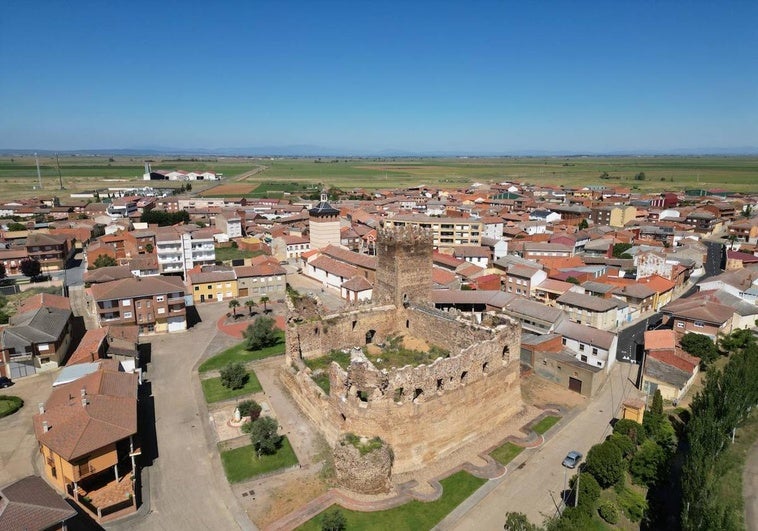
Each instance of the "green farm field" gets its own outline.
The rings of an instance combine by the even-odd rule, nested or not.
[[[245,193],[229,191],[223,193],[253,197],[278,196],[288,193],[294,195],[310,193],[321,184],[346,190],[361,188],[368,190],[423,185],[447,188],[461,188],[476,182],[516,182],[561,185],[572,187],[596,184],[631,187],[641,191],[676,191],[688,188],[723,188],[737,192],[758,192],[758,157],[583,157],[459,158],[373,158],[320,160],[309,158],[281,159],[230,157],[208,158],[153,158],[152,169],[209,170],[224,174],[222,185],[228,183],[246,184],[257,187]],[[66,192],[95,189],[141,182],[144,157],[80,157],[67,155],[59,158]],[[36,190],[37,178],[33,157],[0,157],[0,199],[5,199],[60,194],[55,159],[51,157],[40,157],[43,191]],[[215,183],[195,182],[192,193],[201,192],[207,196],[214,195]],[[634,175],[645,172],[646,180],[635,180]]]

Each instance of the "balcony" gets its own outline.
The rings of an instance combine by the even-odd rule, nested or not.
[[[118,518],[136,511],[136,506],[131,477],[131,472],[117,479],[114,478],[112,473],[107,473],[99,477],[80,485],[74,493],[73,485],[68,486],[68,493],[97,521],[101,523]]]

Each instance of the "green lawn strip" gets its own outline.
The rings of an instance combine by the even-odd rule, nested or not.
[[[250,394],[256,393],[263,390],[254,372],[249,370],[249,378],[245,385],[240,389],[233,390],[222,386],[220,377],[201,380],[202,389],[207,403],[212,403]]]
[[[263,254],[263,251],[249,251],[232,247],[220,247],[215,249],[215,257],[216,261],[225,261],[238,259],[251,258]]]
[[[0,418],[10,415],[16,412],[22,407],[24,403],[22,399],[16,396],[0,395]]]
[[[541,435],[548,431],[551,427],[555,425],[561,418],[560,416],[546,416],[538,422],[532,427],[532,430]]]
[[[510,442],[507,442],[490,453],[491,457],[501,464],[505,466],[523,451],[525,449]]]
[[[262,455],[259,459],[252,445],[242,447],[224,451],[219,446],[221,458],[227,479],[231,484],[243,481],[258,475],[294,465],[299,463],[287,438],[283,437],[281,446],[275,455]]]
[[[277,331],[278,343],[270,347],[266,347],[260,350],[254,351],[250,351],[245,348],[246,341],[227,349],[203,362],[198,369],[201,373],[220,369],[232,362],[239,362],[246,363],[250,361],[258,360],[277,355],[283,354],[285,349],[284,338],[284,333],[281,331]]]
[[[431,529],[455,508],[484,484],[487,480],[475,477],[465,471],[460,471],[440,481],[443,488],[443,493],[439,500],[431,502],[422,502],[414,500],[395,508],[383,511],[371,512],[361,512],[341,509],[347,521],[347,529],[374,530],[383,530],[392,529],[393,531],[408,530],[418,531]],[[317,531],[321,529],[320,514],[296,529],[306,531],[313,530]]]
[[[758,413],[754,412],[736,432],[735,443],[729,446],[719,457],[716,467],[717,486],[715,490],[715,496],[721,505],[728,508],[733,514],[735,521],[740,522],[740,528],[744,528],[743,472],[744,466],[751,447],[758,439]]]

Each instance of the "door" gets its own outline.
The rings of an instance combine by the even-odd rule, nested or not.
[[[205,296],[206,295],[202,294],[200,296],[200,303],[205,302]]]
[[[581,393],[582,387],[582,381],[578,379],[571,377],[569,377],[569,389],[578,393]]]
[[[250,288],[240,288],[239,291],[239,297],[247,297],[248,295],[248,289]]]

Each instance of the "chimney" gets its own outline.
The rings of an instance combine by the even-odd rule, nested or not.
[[[50,427],[47,421],[43,421],[42,424],[43,433],[47,433],[50,429]]]
[[[88,405],[88,401],[86,397],[87,396],[83,396],[81,400],[81,403],[83,407],[86,407]]]
[[[85,398],[87,394],[86,392],[86,388],[82,387],[80,393],[81,391],[81,397],[84,398]]]
[[[38,403],[39,414],[44,414],[45,412],[44,403],[40,402],[41,403]]]

